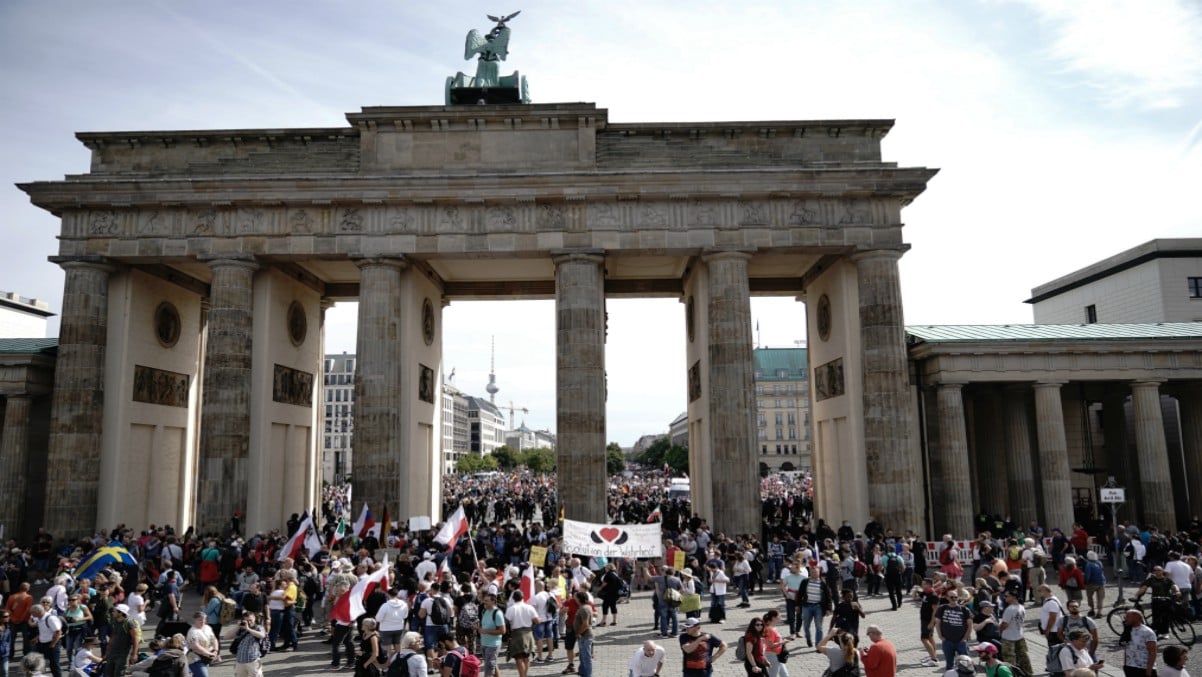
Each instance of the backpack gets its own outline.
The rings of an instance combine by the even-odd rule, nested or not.
[[[1029,677],[1029,675],[1021,668],[1015,664],[1004,662],[999,661],[999,664],[1007,666],[1010,671],[1014,677]]]
[[[1063,648],[1070,645],[1067,643],[1060,643],[1049,647],[1045,662],[1045,669],[1051,676],[1063,675],[1065,674],[1060,662],[1060,653]],[[1076,651],[1070,648],[1074,657],[1074,666],[1080,659]]]
[[[741,662],[746,662],[746,642],[741,640],[736,644],[735,655],[736,659]]]
[[[461,646],[452,651],[459,657],[458,671],[453,671],[454,677],[479,677],[482,665],[480,659],[469,652],[466,647]]]
[[[857,578],[862,578],[867,575],[868,571],[867,567],[863,561],[856,559],[853,564],[853,575]]]
[[[901,575],[903,568],[901,558],[897,555],[891,553],[886,557],[885,572],[892,575],[894,574]]]
[[[183,677],[187,674],[188,670],[184,657],[181,655],[174,655],[167,653],[158,655],[149,668],[148,673],[149,677]]]
[[[464,630],[474,630],[479,627],[480,621],[478,608],[475,602],[470,601],[465,603],[459,612],[457,620],[457,627]]]
[[[543,619],[546,620],[558,617],[559,606],[557,598],[554,594],[548,594],[547,600],[545,605],[548,619]]]
[[[409,677],[410,673],[408,666],[410,658],[422,654],[414,652],[402,659],[395,659],[389,666],[386,673],[386,677]]]
[[[237,606],[235,601],[231,598],[224,598],[221,603],[219,614],[219,622],[222,626],[233,624],[237,619]]]
[[[447,625],[450,620],[450,611],[447,607],[446,601],[440,596],[437,595],[432,597],[432,603],[429,615],[431,624],[436,625]]]

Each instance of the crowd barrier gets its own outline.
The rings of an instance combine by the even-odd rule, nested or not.
[[[974,563],[973,548],[975,541],[964,541],[954,541],[958,554],[958,563],[963,567]],[[940,567],[939,556],[940,548],[945,541],[926,542],[925,554],[928,566]],[[1106,556],[1106,549],[1092,537],[1089,540],[1089,549],[1097,553],[1100,558]],[[1043,538],[1042,543],[1045,551],[1050,553],[1052,538]]]

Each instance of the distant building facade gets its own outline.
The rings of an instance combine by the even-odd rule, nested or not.
[[[533,430],[527,427],[523,421],[519,428],[505,432],[505,444],[511,449],[518,452],[540,448],[548,448],[554,451],[556,447],[556,435],[546,430]]]
[[[47,319],[55,314],[49,311],[49,305],[43,300],[22,297],[14,292],[0,292],[0,338],[46,338]]]
[[[467,397],[467,410],[470,437],[469,450],[473,455],[483,456],[492,454],[496,449],[504,444],[505,420],[500,410],[491,401],[478,397]]]
[[[328,482],[341,482],[349,478],[352,470],[354,427],[353,407],[355,395],[355,354],[325,354],[323,373],[325,411],[322,455],[323,479]]]
[[[688,416],[687,411],[682,413],[669,424],[669,436],[672,445],[687,449],[688,447]]]
[[[1153,240],[1034,288],[1030,299],[1036,324],[1083,324],[1102,323],[1113,324],[1202,321],[1202,237]]]
[[[755,369],[754,374],[759,454],[759,471],[763,475],[776,471],[802,470],[811,468],[808,364],[806,348],[758,348],[754,350]]]

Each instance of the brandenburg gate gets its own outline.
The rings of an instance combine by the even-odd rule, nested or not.
[[[240,511],[247,531],[271,529],[319,499],[324,309],[334,300],[359,300],[353,485],[355,502],[438,518],[442,307],[461,299],[555,298],[559,492],[570,519],[605,521],[605,303],[610,297],[673,297],[685,304],[687,393],[660,393],[675,401],[687,395],[694,509],[725,532],[759,532],[759,507],[750,296],[789,295],[805,301],[811,369],[818,517],[864,521],[871,515],[898,530],[922,525],[916,416],[909,390],[897,261],[905,251],[900,210],[922,192],[935,171],[882,161],[880,144],[892,121],[861,120],[614,124],[592,103],[364,108],[338,128],[80,133],[93,158],[87,173],[21,185],[35,204],[62,218],[58,262],[66,277],[42,521],[56,537],[149,522],[217,529]]]

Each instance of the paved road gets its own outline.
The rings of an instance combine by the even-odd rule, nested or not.
[[[677,638],[660,639],[653,631],[649,592],[637,592],[630,603],[620,606],[619,625],[598,628],[595,652],[595,676],[600,677],[625,677],[628,660],[645,639],[651,639],[661,644],[667,652],[664,676],[680,675],[681,661]],[[943,668],[921,668],[918,663],[925,655],[918,642],[919,613],[917,605],[909,602],[897,611],[890,610],[887,597],[867,597],[862,600],[868,617],[861,622],[861,633],[868,624],[881,625],[885,635],[898,647],[900,673],[915,675],[942,675]],[[721,625],[705,623],[705,629],[732,646],[715,666],[714,675],[718,677],[745,676],[744,668],[734,659],[734,645],[752,618],[775,606],[783,610],[783,604],[777,592],[767,592],[753,596],[751,609],[730,609],[727,622]],[[294,653],[271,654],[263,660],[266,675],[309,675],[332,674],[329,668],[329,647],[311,633],[301,640],[301,649]],[[793,677],[818,677],[826,667],[826,658],[805,649],[804,640],[795,640],[795,653],[786,666]],[[1101,621],[1102,654],[1108,664],[1103,675],[1121,676],[1122,656],[1114,635]],[[1036,673],[1041,672],[1046,645],[1034,631],[1039,611],[1033,608],[1027,615],[1029,624],[1027,636]],[[548,677],[559,674],[566,664],[562,646],[553,663],[531,665],[530,677]],[[1202,674],[1202,651],[1191,654],[1187,667],[1195,674]],[[235,672],[229,660],[211,670],[212,677],[227,677]],[[514,663],[502,663],[502,677],[517,675]],[[189,611],[198,603],[194,597],[185,605]],[[1113,601],[1116,590],[1110,590],[1107,595]]]

